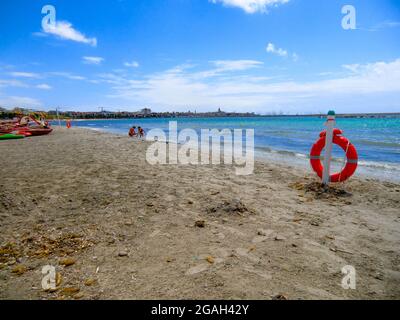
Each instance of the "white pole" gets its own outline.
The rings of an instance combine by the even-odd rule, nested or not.
[[[61,127],[61,122],[59,116],[58,108],[56,108],[58,123],[59,121],[59,127]]]
[[[325,124],[327,128],[326,135],[326,139],[325,152],[323,164],[324,169],[323,172],[322,183],[325,185],[329,185],[330,181],[330,168],[332,155],[333,143],[333,133],[336,122],[335,121],[335,112],[331,110],[328,114],[328,116],[326,124]]]

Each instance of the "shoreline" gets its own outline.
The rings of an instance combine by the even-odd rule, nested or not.
[[[311,168],[308,155],[297,152],[284,150],[272,149],[268,147],[255,146],[255,161],[259,161],[263,163],[268,163],[271,161],[275,164],[283,163],[285,167],[288,166],[305,171],[311,174],[314,174]],[[377,162],[376,164],[372,162],[359,160],[358,168],[354,177],[362,179],[374,180],[382,182],[400,183],[400,164],[384,162]],[[89,130],[106,133],[119,136],[126,136],[126,134],[118,131],[113,132],[104,128],[80,127],[75,125],[75,128]],[[398,175],[394,171],[398,170]],[[337,162],[338,158],[333,161]],[[182,143],[178,143],[179,146]],[[304,159],[308,159],[305,162]]]
[[[54,132],[47,136],[0,143],[0,160],[4,164],[0,169],[0,299],[252,299],[271,299],[280,293],[291,299],[400,299],[400,217],[397,212],[400,202],[400,184],[356,178],[323,192],[313,174],[279,164],[256,162],[253,176],[236,176],[232,166],[223,165],[215,166],[149,165],[144,158],[148,143],[108,133],[76,128],[55,128]],[[62,279],[56,292],[46,292],[41,287],[41,268],[46,265],[55,266]],[[348,264],[357,269],[357,290],[343,290],[341,269]]]

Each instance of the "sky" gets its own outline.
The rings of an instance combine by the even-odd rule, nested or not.
[[[332,109],[342,113],[400,112],[400,0],[131,0],[11,0],[1,0],[0,5],[0,106],[11,108],[16,106],[44,110],[54,109],[84,111],[97,111],[101,108],[112,111],[135,111],[147,106],[155,111],[214,111],[220,108],[225,111],[300,114],[322,112]],[[55,10],[55,20],[49,19],[45,5],[51,5]],[[342,11],[350,4],[355,11]],[[353,28],[343,28],[343,20]]]

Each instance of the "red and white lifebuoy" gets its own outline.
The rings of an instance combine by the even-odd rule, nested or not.
[[[346,155],[346,164],[343,170],[330,176],[330,182],[336,183],[337,182],[342,182],[348,180],[355,172],[357,168],[358,164],[358,156],[357,151],[353,144],[346,138],[342,136],[343,132],[339,129],[334,129],[333,143],[341,147],[345,151]],[[325,147],[326,141],[326,131],[322,131],[320,135],[320,139],[313,145],[310,155],[310,162],[313,169],[317,174],[321,179],[323,175],[323,166],[321,160],[321,155],[322,151]]]

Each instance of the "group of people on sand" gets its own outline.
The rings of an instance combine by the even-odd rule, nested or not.
[[[129,131],[129,136],[132,137],[137,137],[141,138],[144,137],[145,134],[144,129],[139,126],[140,127],[132,126]],[[137,128],[137,133],[136,131]]]

